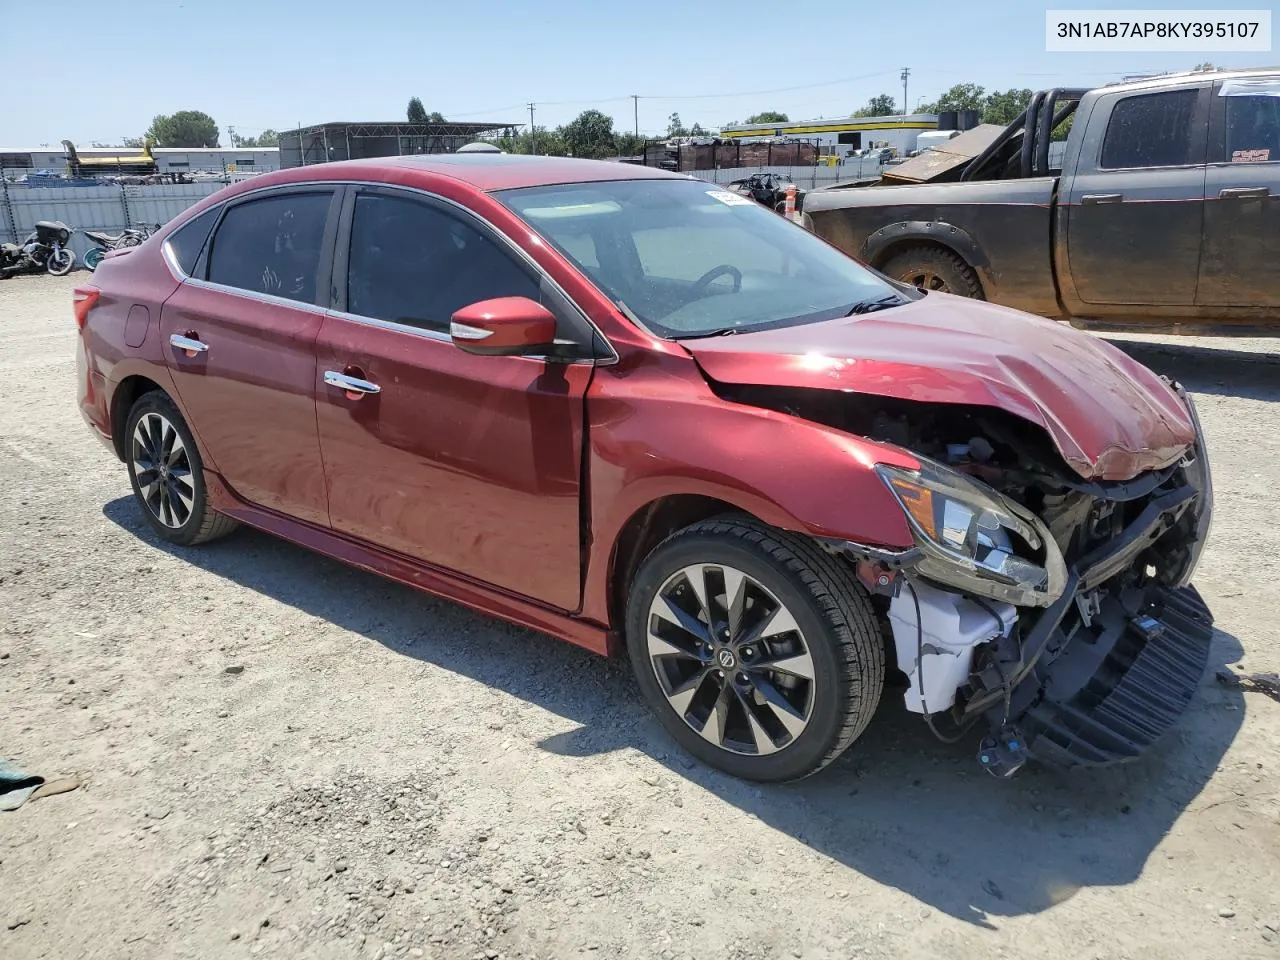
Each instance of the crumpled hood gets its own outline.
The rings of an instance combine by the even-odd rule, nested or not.
[[[1176,461],[1195,439],[1195,428],[1186,408],[1165,381],[1106,341],[1059,323],[979,301],[932,292],[914,303],[865,315],[769,331],[682,341],[708,377],[721,383],[827,389],[934,403],[974,404],[999,408],[1045,428],[1067,464],[1086,479],[1125,480]]]

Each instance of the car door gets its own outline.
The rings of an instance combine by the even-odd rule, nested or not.
[[[328,510],[316,422],[315,345],[326,311],[317,301],[322,290],[327,301],[329,268],[339,206],[333,188],[309,186],[249,195],[228,203],[192,273],[163,305],[161,316],[163,343],[181,404],[214,469],[237,495],[252,503],[310,522],[328,525]]]
[[[1203,216],[1209,82],[1188,87],[1099,97],[1089,118],[1074,174],[1063,191],[1058,215],[1066,217],[1067,262],[1075,294],[1087,305],[1194,305]]]
[[[318,342],[319,432],[334,528],[379,546],[569,611],[579,607],[581,584],[581,496],[584,396],[592,371],[589,334],[576,310],[501,236],[456,207],[421,194],[372,187],[363,188],[348,201],[334,266],[339,303],[324,323]],[[474,356],[454,346],[448,333],[451,313],[471,303],[511,295],[542,301],[557,314],[562,340],[586,340],[579,360],[524,356]]]
[[[1205,186],[1206,208],[1197,303],[1204,306],[1280,307],[1280,192],[1280,74],[1222,81],[1218,84],[1211,102],[1213,141]]]

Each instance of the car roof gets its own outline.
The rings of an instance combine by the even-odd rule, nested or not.
[[[485,192],[512,188],[619,180],[664,179],[689,180],[690,176],[672,173],[655,168],[609,161],[507,154],[466,153],[401,156],[343,161],[291,168],[253,178],[258,187],[280,182],[339,180],[349,178],[411,183],[420,173],[450,178]]]
[[[1095,89],[1106,92],[1125,91],[1133,89],[1150,89],[1154,90],[1180,87],[1192,82],[1244,79],[1280,75],[1280,67],[1260,67],[1228,70],[1204,71],[1192,71],[1141,78],[1135,78],[1106,85]]]

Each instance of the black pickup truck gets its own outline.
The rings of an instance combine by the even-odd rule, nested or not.
[[[1138,326],[1180,332],[1280,332],[1280,70],[1256,70],[1167,76],[1087,90],[1054,90],[1037,93],[1022,116],[971,157],[929,151],[909,163],[924,167],[927,182],[902,183],[907,165],[879,184],[808,192],[803,223],[836,246],[894,277],[924,288],[981,298],[1042,315],[1094,326]]]

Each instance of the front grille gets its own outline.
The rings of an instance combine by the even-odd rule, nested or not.
[[[1049,671],[1071,670],[1073,652],[1096,660],[1096,645],[1111,643],[1111,648],[1085,681],[1074,690],[1055,696],[1053,682],[1046,684],[1044,697],[1021,720],[1032,756],[1057,766],[1101,765],[1134,759],[1163,736],[1186,710],[1206,670],[1212,636],[1212,615],[1193,587],[1174,590],[1156,588],[1149,614],[1163,625],[1163,632],[1150,639],[1126,620],[1109,625],[1102,618],[1086,631],[1093,637],[1074,636],[1070,646]]]

